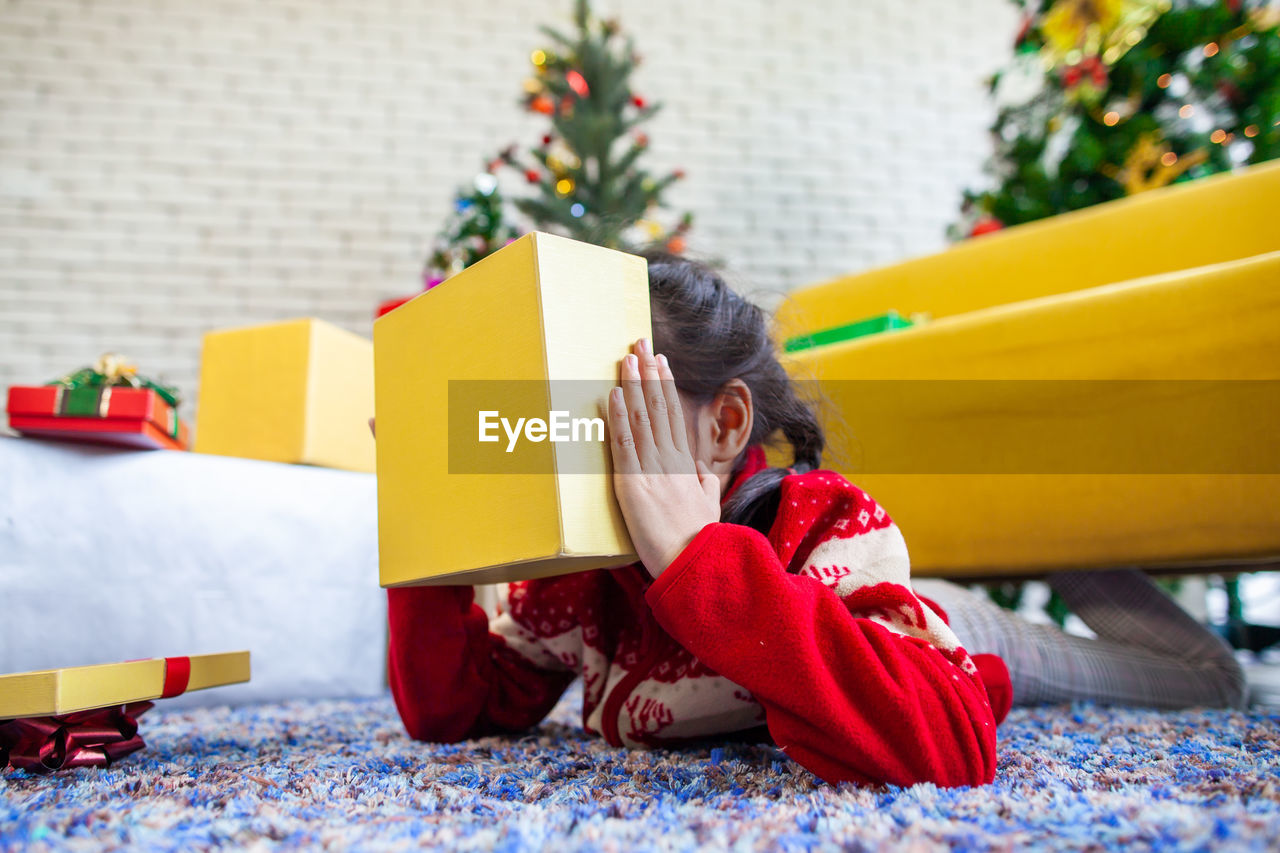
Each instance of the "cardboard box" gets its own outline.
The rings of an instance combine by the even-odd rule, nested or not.
[[[160,658],[127,662],[0,675],[0,719],[52,716],[178,695],[183,692],[248,681],[250,677],[250,655],[246,651],[175,658]]]
[[[636,339],[651,336],[647,268],[642,258],[546,234],[533,232],[375,321],[374,332],[377,417],[377,463],[381,582],[384,586],[505,582],[630,563],[636,559],[612,489],[609,448],[606,440],[524,441],[510,454],[508,440],[480,443],[480,412],[548,419],[554,411],[582,421],[603,417],[599,408],[618,379],[618,365]]]
[[[1280,256],[1280,252],[970,312],[895,332],[797,352],[785,362],[793,377],[815,379],[831,405],[821,408],[830,448],[823,461],[873,495],[898,522],[909,545],[914,575],[963,577],[1032,575],[1055,570],[1140,565],[1193,569],[1267,560],[1280,556],[1280,446],[1273,437],[1280,410]],[[1054,454],[1073,447],[1076,456]]]
[[[9,389],[7,407],[10,427],[24,435],[150,449],[186,449],[188,445],[187,426],[178,416],[176,410],[152,389],[113,386],[71,389],[55,385],[42,386],[14,386]]]
[[[367,422],[373,414],[372,342],[316,318],[295,320],[210,332],[204,337],[194,451],[204,453],[368,472],[375,470],[375,447]]]

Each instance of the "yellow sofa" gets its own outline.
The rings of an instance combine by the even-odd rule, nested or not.
[[[1280,256],[1280,233],[1271,214],[1280,206],[1280,163],[1153,192],[961,244],[946,252],[796,292],[778,314],[783,335],[804,334],[891,310],[931,314],[934,319],[910,328],[796,352],[786,361],[796,379],[814,379],[831,447],[827,461],[882,502],[903,528],[917,574],[962,577],[1032,575],[1056,569],[1134,565],[1192,568],[1207,564],[1280,562]]]

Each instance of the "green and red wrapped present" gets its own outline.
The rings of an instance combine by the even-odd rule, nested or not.
[[[137,375],[136,368],[115,355],[107,354],[96,363],[43,386],[12,386],[8,393],[9,426],[22,434],[67,440],[120,445],[145,449],[188,449],[187,425],[177,415],[178,399],[174,390]]]

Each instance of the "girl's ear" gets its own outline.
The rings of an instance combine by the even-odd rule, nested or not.
[[[748,446],[753,426],[753,404],[750,388],[741,380],[736,378],[730,380],[722,386],[710,404],[711,428],[711,454],[713,462],[733,463]]]

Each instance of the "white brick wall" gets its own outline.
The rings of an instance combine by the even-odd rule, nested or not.
[[[188,416],[196,397],[200,335],[208,329],[303,315],[321,316],[367,336],[376,302],[415,290],[426,247],[448,212],[454,187],[474,175],[482,158],[511,141],[532,142],[543,126],[515,105],[531,49],[546,45],[539,23],[568,24],[572,0],[272,0],[0,0],[0,386],[48,380],[111,349],[130,354],[144,370],[181,386]],[[690,176],[670,194],[673,205],[696,212],[692,249],[724,259],[745,287],[773,292],[940,248],[963,186],[977,179],[991,116],[981,81],[1008,57],[1015,16],[1008,0],[870,0],[597,2],[598,12],[618,16],[644,56],[635,88],[667,106],[650,127],[652,168],[682,166]]]

